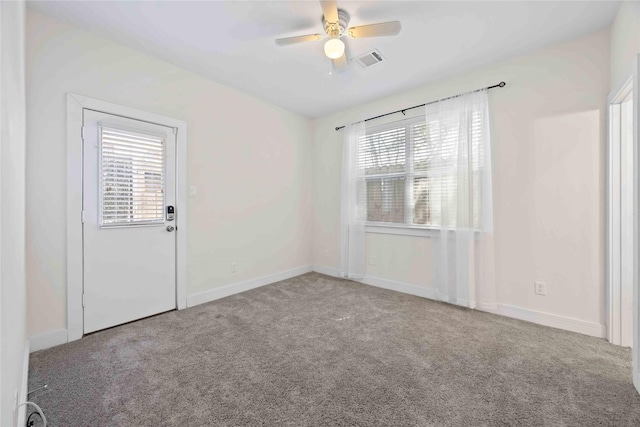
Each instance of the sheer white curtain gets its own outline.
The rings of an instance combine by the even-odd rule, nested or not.
[[[360,143],[366,136],[365,121],[361,121],[346,126],[344,134],[342,164],[341,213],[341,255],[340,272],[341,276],[354,279],[360,279],[364,277],[365,271],[365,225],[367,214],[366,187],[363,164],[360,160]]]
[[[493,214],[491,152],[488,103],[486,89],[432,104],[426,106],[426,135],[431,147],[431,158],[429,164],[429,203],[432,217],[439,228],[438,236],[433,239],[434,246],[432,264],[433,279],[440,299],[455,304],[473,308],[477,307],[489,310],[496,309],[493,232]]]

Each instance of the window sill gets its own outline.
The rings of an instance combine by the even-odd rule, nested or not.
[[[433,227],[410,226],[402,224],[396,225],[384,224],[368,223],[365,227],[365,233],[399,235],[425,237],[430,238],[435,237],[439,237],[442,229]],[[470,230],[476,238],[485,233],[487,233],[480,229],[472,229]],[[444,230],[447,231],[454,232],[458,230],[449,228]]]
[[[437,236],[440,231],[439,229],[422,227],[415,227],[403,225],[387,225],[367,224],[365,228],[366,233],[382,234],[401,235],[409,236],[426,237],[428,238]]]

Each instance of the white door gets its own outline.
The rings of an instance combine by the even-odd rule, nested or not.
[[[83,282],[84,333],[89,333],[176,308],[176,222],[177,212],[171,213],[176,203],[175,181],[176,140],[173,128],[85,109],[83,123]]]

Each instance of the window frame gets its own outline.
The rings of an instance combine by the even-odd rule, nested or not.
[[[396,172],[385,174],[364,175],[365,182],[371,179],[398,178],[403,177],[405,181],[404,208],[404,222],[400,223],[365,221],[366,233],[388,234],[431,237],[443,228],[431,225],[419,225],[413,224],[413,178],[428,177],[433,174],[426,171],[415,172],[413,162],[413,125],[426,122],[424,115],[418,115],[410,117],[373,126],[366,129],[366,135],[382,132],[394,128],[405,127],[405,138],[409,138],[408,144],[405,139],[405,168],[404,172]]]
[[[396,172],[385,174],[364,175],[365,182],[369,179],[379,179],[404,177],[405,183],[404,206],[404,223],[365,221],[366,233],[373,233],[431,237],[437,235],[438,232],[456,230],[455,226],[441,226],[427,224],[423,225],[413,223],[414,207],[414,179],[419,178],[428,178],[436,176],[447,176],[446,171],[441,169],[436,171],[414,171],[414,135],[412,127],[417,124],[422,123],[426,124],[426,118],[423,113],[398,120],[392,120],[366,129],[366,136],[376,133],[383,132],[390,129],[404,127],[405,131],[405,151],[405,172]],[[483,232],[481,206],[479,206],[478,219],[474,218],[474,225],[469,229],[475,233]],[[472,165],[472,174],[478,172],[482,175],[485,169],[481,164],[476,170]]]
[[[109,229],[139,227],[161,227],[166,225],[166,222],[164,210],[166,205],[165,182],[166,166],[166,144],[165,135],[134,128],[126,126],[116,125],[110,123],[100,122],[98,125],[99,138],[98,136],[98,153],[99,157],[98,162],[99,173],[98,192],[98,215],[99,213],[98,226],[101,229]],[[157,218],[152,220],[134,220],[126,222],[105,223],[103,218],[104,212],[104,195],[103,146],[102,135],[103,129],[118,131],[136,136],[147,137],[154,137],[159,139],[162,146],[162,187],[161,218]],[[133,215],[133,208],[131,212]]]

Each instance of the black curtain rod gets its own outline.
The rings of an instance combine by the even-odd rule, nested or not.
[[[476,92],[480,90],[487,89],[487,90],[499,87],[501,88],[507,85],[503,80],[500,83],[473,91],[445,98],[427,103],[422,104],[407,108],[383,114],[373,117],[364,120],[365,122],[401,112],[404,115],[406,111],[417,108],[423,107],[430,104],[450,99],[463,95],[467,93]],[[336,132],[337,131],[344,128],[344,125],[335,128]]]

